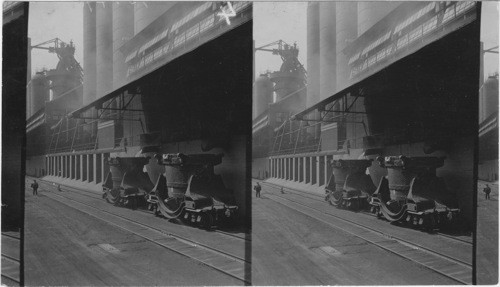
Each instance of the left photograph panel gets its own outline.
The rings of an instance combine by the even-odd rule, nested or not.
[[[23,286],[22,259],[23,216],[24,182],[24,154],[25,128],[25,102],[27,71],[27,50],[28,2],[18,2],[4,1],[2,6],[3,10],[2,33],[2,97],[2,140],[1,163],[2,167],[1,180],[1,195],[2,199],[1,212],[1,284],[5,286]]]
[[[250,285],[251,233],[250,183],[252,90],[253,67],[252,2],[30,2],[29,7],[26,106],[26,125],[24,251],[24,280],[26,285],[120,285],[124,286],[181,285]]]

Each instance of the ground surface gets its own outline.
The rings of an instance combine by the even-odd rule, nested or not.
[[[144,239],[52,199],[45,195],[48,191],[42,189],[37,196],[33,196],[30,191],[26,191],[25,242],[25,285],[115,286],[194,285],[241,285],[241,282],[204,265],[154,244]]]
[[[480,181],[478,183],[478,195],[477,218],[477,253],[476,272],[477,284],[484,285],[494,285],[498,283],[498,231],[498,207],[499,202],[498,183],[488,183],[492,191],[490,195],[490,199],[486,201],[483,189],[485,186],[486,182]]]
[[[319,221],[273,200],[271,195],[279,192],[263,185],[262,198],[253,198],[252,205],[252,283],[256,285],[390,285],[432,284],[433,285],[458,284],[448,278],[371,244],[340,229],[336,229],[329,225]],[[467,260],[471,260],[471,248],[463,257]],[[303,197],[302,201],[312,205],[312,201]],[[419,235],[415,231],[416,236],[424,237],[431,236],[426,234]],[[325,208],[333,208],[323,202]],[[381,222],[381,227],[384,223],[391,227],[387,222]],[[293,197],[289,194],[284,196]]]

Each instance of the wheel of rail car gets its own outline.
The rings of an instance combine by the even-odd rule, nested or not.
[[[183,212],[185,204],[184,198],[180,198],[168,197],[168,190],[157,190],[156,195],[158,199],[158,205],[157,207],[163,216],[169,219],[179,218]]]
[[[359,210],[360,204],[359,199],[358,199],[351,201],[351,203],[349,207],[351,208],[349,209],[355,210]]]
[[[403,223],[407,225],[411,225],[412,220],[412,216],[409,214],[408,213],[404,219]]]
[[[429,231],[433,231],[435,227],[436,223],[434,216],[431,214],[432,215],[427,215],[424,219],[424,226],[425,230]]]
[[[341,205],[343,204],[342,197],[343,196],[342,192],[331,192],[329,197],[329,201],[328,201],[330,205],[336,206],[338,207],[342,207]]]
[[[112,188],[114,189],[108,189],[106,192],[106,201],[109,203],[116,205],[118,205],[120,201],[120,189],[116,188]]]
[[[159,216],[160,215],[160,211],[158,209],[156,205],[154,208],[154,212],[153,210],[155,216]]]
[[[201,215],[201,221],[200,223],[201,227],[202,227],[209,230],[213,227],[214,223],[214,219],[212,215],[210,213],[206,213]]]
[[[136,209],[138,204],[137,203],[137,199],[134,195],[133,197],[127,197],[124,202],[124,205],[129,208],[134,209]]]

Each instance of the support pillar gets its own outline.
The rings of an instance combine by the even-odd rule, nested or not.
[[[305,162],[305,182],[306,184],[310,183],[311,175],[310,161],[310,157],[308,157],[306,156],[304,160]]]
[[[311,183],[312,185],[316,185],[318,183],[317,179],[318,173],[317,166],[318,168],[317,157],[318,156],[311,156]]]
[[[294,160],[295,165],[294,170],[294,179],[297,183],[299,180],[299,158],[295,157]]]
[[[71,179],[72,179],[73,175],[73,157],[74,156],[70,155],[68,157],[69,164],[68,173],[68,178]]]
[[[95,180],[95,154],[88,154],[88,182],[94,182]]]
[[[323,170],[321,168],[321,162],[322,157],[318,156],[316,158],[315,156],[316,168],[316,183],[318,186],[322,185],[321,180],[321,175],[323,172]]]
[[[80,180],[81,178],[81,156],[79,155],[75,155],[75,178],[76,180]]]
[[[301,157],[301,175],[300,179],[301,178],[300,182],[305,182],[306,169],[305,164],[306,166],[305,161],[305,157]]]
[[[109,168],[108,160],[110,156],[107,152],[106,154],[103,154],[102,165],[103,163],[103,170],[102,168],[103,176],[103,182],[110,171]]]
[[[101,174],[103,184],[106,178],[107,172],[105,168],[105,161],[107,161],[106,154],[103,153],[101,156],[100,165],[101,163]]]
[[[325,176],[324,174],[325,182],[325,186],[328,182],[328,178],[329,180],[328,174],[328,170],[329,162],[328,157],[326,154],[324,157],[324,168]]]
[[[285,158],[285,173],[286,171],[285,179],[288,180],[289,180],[289,158]]]
[[[282,165],[281,158],[278,158],[278,178],[280,178],[281,180],[282,176]]]
[[[273,158],[273,176],[274,178],[278,178],[278,176],[276,174],[276,160],[277,159]]]
[[[96,185],[97,184],[101,182],[102,182],[102,154],[95,154],[95,158],[94,162],[95,168],[95,174],[94,176]]]
[[[274,164],[274,159],[272,158],[270,158],[270,170],[271,174],[270,174],[273,179],[274,177],[274,166],[273,162]]]
[[[63,156],[64,160],[64,178],[68,178],[69,176],[69,156]]]
[[[91,170],[90,166],[91,164],[90,159],[90,155],[88,154],[85,155],[86,159],[86,176],[85,180],[88,182],[90,182],[90,178],[91,178],[90,174]]]
[[[281,166],[282,174],[281,178],[284,179],[285,179],[285,158],[281,158]]]
[[[84,177],[86,169],[86,164],[85,166],[84,162],[86,158],[86,155],[80,155],[80,180],[83,181],[87,178]]]
[[[272,171],[272,161],[270,158],[268,161],[268,172],[269,170],[268,176],[272,177],[271,173]]]

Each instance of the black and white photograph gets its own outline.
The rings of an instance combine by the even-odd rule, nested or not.
[[[30,2],[28,26],[28,72],[26,99],[26,141],[24,247],[24,285],[116,286],[239,285],[250,284],[250,237],[249,172],[252,78],[252,2],[113,2]]]
[[[252,203],[252,283],[256,285],[415,285],[496,284],[498,264],[498,202],[491,202],[483,230],[485,243],[478,239],[477,245],[486,244],[478,260],[485,261],[476,278],[474,272],[474,245],[476,186],[476,144],[479,127],[478,120],[488,118],[488,150],[482,161],[490,177],[482,178],[496,189],[491,194],[497,196],[498,168],[498,27],[498,3],[458,2],[353,2],[254,2],[255,72],[252,132],[252,172],[255,195]],[[488,41],[480,45],[481,11],[489,22],[483,29],[491,29]],[[480,62],[480,48],[494,57]],[[479,99],[479,88],[484,83],[484,95]]]
[[[2,192],[1,284],[7,286],[160,286],[479,285],[498,285],[499,208],[498,203],[499,3],[494,1],[68,1],[3,1],[2,58]]]

